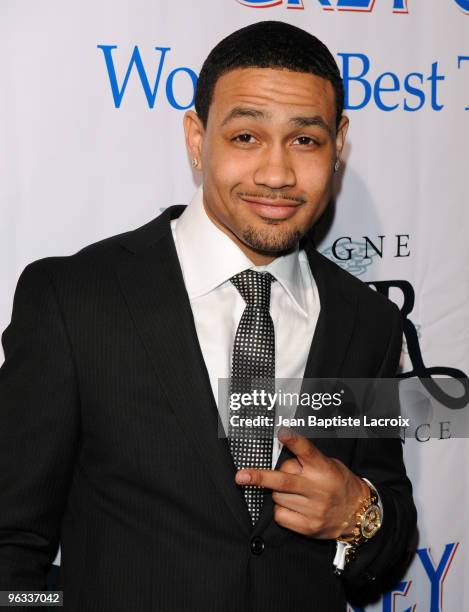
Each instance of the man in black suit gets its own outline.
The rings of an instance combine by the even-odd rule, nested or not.
[[[359,589],[390,574],[405,559],[415,524],[415,510],[398,440],[320,438],[314,441],[281,429],[275,439],[236,442],[231,430],[227,439],[218,435],[217,379],[231,373],[274,373],[281,377],[393,377],[398,365],[402,333],[399,309],[316,252],[307,233],[329,200],[333,174],[339,164],[348,122],[342,114],[343,90],[338,68],[324,44],[300,29],[277,22],[262,22],[236,32],[216,46],[204,64],[197,87],[196,110],[185,113],[184,126],[193,168],[203,174],[203,187],[188,207],[172,207],[140,229],[96,243],[69,257],[52,257],[29,264],[22,274],[16,290],[12,319],[2,338],[6,360],[0,371],[0,589],[42,589],[59,544],[62,554],[60,581],[67,612],[225,611],[344,610],[346,584]],[[363,514],[367,514],[367,538],[353,531],[363,527]],[[256,461],[263,452],[270,466]]]

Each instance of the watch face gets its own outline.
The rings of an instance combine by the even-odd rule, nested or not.
[[[361,525],[361,533],[364,538],[369,539],[375,535],[381,526],[381,511],[377,505],[372,505],[365,511]]]

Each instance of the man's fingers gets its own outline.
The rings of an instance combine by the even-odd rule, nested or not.
[[[292,458],[284,461],[279,468],[280,471],[292,474],[302,474],[302,466],[296,458]]]
[[[313,535],[310,521],[302,514],[278,505],[274,505],[274,519],[278,525],[298,533],[309,536]]]
[[[245,469],[237,471],[236,478],[237,484],[244,485],[255,485],[281,492],[302,494],[304,487],[304,479],[296,474],[290,474],[276,470]]]
[[[287,493],[283,493],[276,491],[272,491],[272,499],[276,505],[302,514],[306,516],[312,516],[311,503],[309,499],[302,495]]]
[[[292,428],[282,427],[278,433],[278,438],[289,450],[295,454],[300,464],[312,464],[316,462],[324,460],[324,456],[309,439],[295,432]]]

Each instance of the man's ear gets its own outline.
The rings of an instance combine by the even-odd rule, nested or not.
[[[336,137],[336,146],[337,158],[340,159],[345,142],[347,132],[349,124],[349,118],[342,114],[337,130]]]
[[[202,122],[196,112],[191,109],[184,114],[183,124],[187,149],[191,159],[193,167],[199,170],[202,170],[202,157],[201,153],[204,134],[205,131]]]

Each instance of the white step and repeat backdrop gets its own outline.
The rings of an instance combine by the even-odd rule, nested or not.
[[[469,108],[469,0],[159,0],[43,1],[3,0],[0,5],[0,329],[9,323],[14,287],[24,265],[37,258],[71,253],[96,240],[142,225],[171,204],[188,202],[196,187],[185,150],[181,122],[184,111],[192,106],[197,75],[208,51],[226,34],[252,22],[268,19],[284,20],[312,32],[327,43],[336,56],[344,77],[351,128],[336,200],[317,234],[320,251],[366,282],[381,281],[377,286],[407,311],[407,341],[403,348],[403,372],[411,376],[469,374],[468,176]],[[414,483],[419,516],[419,550],[404,580],[367,611],[469,611],[469,593],[463,584],[469,572],[468,470],[469,454],[467,440],[449,438],[450,425],[443,425],[441,437],[428,440],[426,425],[404,442],[407,465]]]

